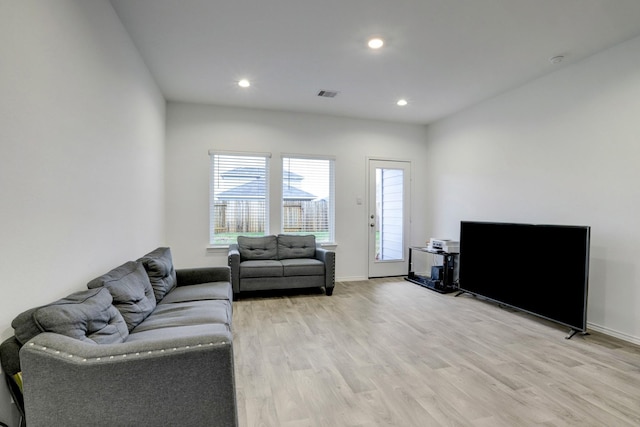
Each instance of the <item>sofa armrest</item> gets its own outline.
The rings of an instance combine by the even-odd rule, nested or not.
[[[322,248],[318,245],[315,252],[315,258],[321,261],[325,264],[325,290],[327,295],[331,295],[335,286],[335,251]]]
[[[223,266],[225,267],[210,267],[200,268],[176,269],[177,286],[185,286],[213,282],[230,282],[230,278],[231,276],[229,267]]]
[[[147,426],[170,425],[199,426],[237,426],[237,418],[231,333],[226,334],[203,334],[176,338],[105,345],[91,344],[53,333],[42,333],[31,340],[19,351],[23,373],[25,409],[28,426],[101,426],[126,425]]]
[[[15,375],[21,372],[19,356],[20,344],[15,336],[11,336],[0,345],[0,360],[1,370],[4,374],[5,381],[11,397],[15,403],[22,419],[20,426],[24,427],[24,416],[25,418],[24,409],[23,394],[18,381],[16,381]]]
[[[239,275],[240,255],[239,250],[237,244],[230,244],[228,252],[228,264],[231,270],[231,281],[234,295],[240,293],[239,284]]]

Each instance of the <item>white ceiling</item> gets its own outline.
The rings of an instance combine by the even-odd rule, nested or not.
[[[168,101],[177,101],[307,112],[425,124],[575,62],[587,56],[640,34],[640,0],[110,0]],[[375,52],[366,46],[368,38],[375,35],[385,38],[385,47]],[[334,98],[317,97],[319,90],[334,90],[340,93]],[[245,90],[235,84],[242,78],[249,78],[253,85]],[[564,54],[565,60],[559,64],[550,64],[549,57]],[[402,108],[394,105],[399,98],[406,98],[410,104]]]

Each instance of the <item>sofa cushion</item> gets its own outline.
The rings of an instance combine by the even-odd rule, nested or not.
[[[221,323],[213,323],[211,324],[203,324],[180,326],[174,326],[162,328],[137,331],[132,332],[128,337],[126,342],[151,342],[159,340],[165,341],[175,339],[179,339],[188,336],[192,337],[197,336],[202,336],[205,343],[212,341],[212,335],[231,341],[232,337],[229,325]]]
[[[277,259],[277,239],[275,235],[268,235],[270,236],[254,237],[238,236],[237,240],[241,261],[248,260],[267,260],[271,259],[273,260]]]
[[[244,261],[240,263],[240,278],[270,277],[283,277],[283,271],[282,262],[275,260],[254,260],[252,261]]]
[[[211,282],[194,285],[183,286],[177,287],[172,291],[159,303],[160,305],[181,302],[205,300],[224,300],[233,301],[233,294],[232,289],[228,282]]]
[[[287,259],[281,260],[283,267],[283,276],[323,276],[325,273],[325,267],[323,262],[312,258],[299,258],[297,259]]]
[[[278,259],[314,258],[315,254],[316,244],[314,235],[306,235],[302,236],[296,235],[287,235],[281,234],[277,236],[278,244]]]
[[[232,315],[230,302],[223,300],[209,300],[205,301],[196,301],[159,305],[150,316],[149,316],[130,333],[133,334],[154,329],[203,324],[213,324],[217,323],[229,325],[231,324]]]
[[[157,302],[161,301],[165,296],[168,293],[176,287],[176,272],[173,264],[171,250],[167,247],[160,247],[140,258],[138,261],[141,261],[148,275]]]
[[[148,276],[141,262],[130,261],[89,282],[87,286],[91,289],[102,287],[106,287],[113,297],[113,304],[121,313],[130,331],[140,323],[152,312],[156,305],[154,293]]]
[[[47,305],[28,310],[17,316],[11,323],[15,330],[15,335],[19,342],[24,345],[30,339],[43,332],[53,332],[91,343],[104,344],[121,343],[127,338],[129,330],[121,314],[112,304],[112,297],[107,289],[100,288],[80,291]]]

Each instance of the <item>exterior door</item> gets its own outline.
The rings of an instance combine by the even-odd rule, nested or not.
[[[408,234],[409,229],[410,189],[410,162],[402,161],[378,160],[370,159],[368,168],[369,204],[368,220],[369,236],[369,248],[368,277],[398,276],[407,274]]]

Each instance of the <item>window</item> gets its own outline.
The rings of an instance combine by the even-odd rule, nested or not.
[[[335,239],[334,224],[334,166],[335,160],[332,158],[308,157],[292,155],[282,156],[282,232],[288,234],[315,234],[317,242],[333,243]]]
[[[250,236],[262,236],[267,232],[268,204],[268,169],[269,154],[210,152],[210,245],[226,245],[236,242],[239,235]]]

